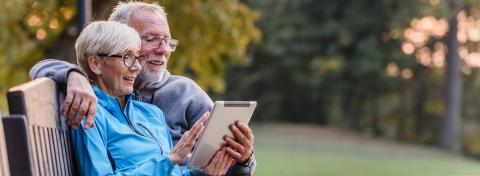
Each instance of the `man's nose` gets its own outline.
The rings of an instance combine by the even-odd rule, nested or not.
[[[162,55],[167,53],[170,52],[165,42],[166,41],[162,41],[154,50],[155,54]]]

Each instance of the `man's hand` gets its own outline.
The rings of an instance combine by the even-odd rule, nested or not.
[[[245,163],[249,158],[252,155],[253,149],[254,136],[251,129],[245,124],[237,121],[234,125],[230,126],[230,129],[237,140],[237,141],[229,137],[225,136],[224,139],[227,143],[229,147],[226,148],[226,152],[234,158],[235,158],[237,162],[241,163]]]
[[[83,117],[86,116],[86,121],[83,128],[89,128],[93,127],[94,122],[94,118],[97,108],[97,98],[94,93],[91,85],[87,78],[81,74],[75,71],[71,71],[68,75],[67,90],[67,94],[63,106],[62,111],[62,115],[67,117],[67,124],[71,125],[73,128],[77,128],[80,124]]]
[[[209,175],[219,176],[220,175],[225,175],[225,174],[232,165],[236,162],[234,158],[226,153],[226,147],[222,147],[219,151],[217,151],[213,158],[212,158],[210,162],[203,170],[203,171]]]
[[[186,159],[188,155],[192,150],[197,140],[204,128],[204,124],[207,120],[208,119],[210,114],[209,112],[205,112],[202,116],[193,126],[189,131],[185,132],[177,143],[169,154],[169,157],[171,161],[175,164],[177,164],[181,163]]]

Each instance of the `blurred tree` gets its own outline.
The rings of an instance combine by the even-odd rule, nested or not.
[[[480,67],[478,63],[479,55],[478,46],[480,39],[479,29],[480,25],[477,0],[460,0],[458,1],[445,1],[443,2],[435,1],[435,7],[430,9],[441,13],[435,13],[429,12],[427,17],[413,19],[410,27],[404,30],[404,40],[402,46],[403,52],[407,54],[414,54],[419,64],[431,68],[442,68],[445,64],[444,78],[444,82],[441,91],[443,95],[444,108],[440,108],[443,114],[442,115],[441,123],[433,126],[437,131],[441,146],[451,151],[459,152],[461,148],[460,137],[462,116],[463,116],[462,110],[467,110],[469,107],[462,107],[462,104],[471,105],[471,103],[462,103],[462,96],[471,99],[472,92],[468,92],[473,84],[468,82],[462,83],[463,76],[470,77],[474,77],[476,73],[472,73],[472,68]],[[463,96],[463,88],[464,83],[468,86],[467,91],[468,96]],[[417,123],[417,129],[422,129],[421,125],[426,123]],[[417,130],[417,136],[422,136],[422,130]],[[467,150],[473,149],[471,146],[466,146]],[[431,15],[438,16],[438,20]],[[432,71],[430,68],[428,72]]]
[[[48,46],[44,51],[45,57],[43,58],[54,58],[76,63],[75,53],[74,49],[74,45],[76,40],[76,38],[80,31],[84,26],[79,26],[78,22],[76,24],[71,23],[67,26],[67,30],[64,30],[61,34],[55,41],[52,45]],[[118,0],[103,0],[101,1],[92,1],[92,12],[94,13],[89,15],[93,18],[86,20],[104,20],[108,18],[108,16],[114,5],[118,4]],[[58,49],[61,48],[61,50]]]
[[[476,107],[480,100],[478,70],[472,69],[480,66],[480,26],[478,0],[451,1],[425,0],[398,1],[392,0],[375,1],[363,0],[356,1],[348,0],[330,1],[326,2],[310,0],[289,1],[285,0],[243,0],[262,14],[258,24],[263,33],[263,42],[250,48],[249,60],[242,65],[229,68],[226,95],[217,95],[217,98],[252,100],[259,100],[259,108],[254,119],[270,121],[311,122],[334,125],[340,125],[362,130],[369,133],[382,134],[391,137],[437,145],[442,135],[449,136],[447,143],[459,149],[458,137],[462,128],[464,147],[467,152],[480,155],[479,133],[480,129],[479,111]],[[466,116],[469,124],[460,124],[461,116]],[[454,8],[448,6],[448,2],[464,4]],[[456,63],[449,63],[456,55]],[[462,83],[463,76],[468,80]]]
[[[207,88],[217,93],[221,93],[225,91],[224,75],[225,67],[242,60],[245,56],[247,46],[252,42],[260,39],[260,30],[254,25],[259,15],[259,14],[237,0],[218,0],[212,1],[184,0],[180,1],[162,0],[158,2],[165,7],[173,37],[180,39],[180,45],[172,56],[169,65],[169,70],[176,74],[185,75],[195,79],[198,84],[203,88]]]
[[[172,56],[169,66],[169,70],[175,74],[186,75],[196,80],[200,86],[218,93],[223,92],[225,88],[223,76],[225,66],[235,63],[244,58],[247,45],[253,41],[257,41],[260,37],[260,31],[253,25],[259,14],[249,9],[248,7],[236,0],[197,1],[193,0],[187,1],[180,1],[162,0],[158,1],[146,0],[146,2],[153,2],[158,3],[165,8],[167,13],[171,32],[174,37],[180,40],[180,45]],[[75,41],[75,35],[69,35],[65,33],[55,44],[55,47],[51,47],[47,52],[50,58],[63,58],[75,63],[73,46]],[[93,1],[94,19],[101,20],[107,19],[111,10],[119,0],[109,0],[107,1]],[[60,52],[55,48],[62,47],[71,46]]]
[[[0,3],[0,38],[0,94],[5,95],[8,88],[14,85],[24,82],[28,79],[28,71],[31,66],[43,57],[43,50],[49,46],[62,32],[69,25],[75,16],[74,0],[46,0],[42,1],[30,0],[8,0]],[[0,98],[0,109],[6,110],[6,101],[3,95]]]
[[[173,55],[169,68],[174,74],[183,74],[194,78],[203,87],[218,93],[224,91],[223,75],[225,66],[237,62],[243,58],[248,44],[260,38],[260,31],[253,25],[259,15],[237,0],[195,1],[196,0],[174,1],[159,1],[169,15],[169,24],[174,37],[178,38],[181,44]],[[37,62],[44,57],[62,59],[73,62],[75,61],[73,47],[75,38],[79,31],[73,23],[76,12],[74,0],[46,1],[24,0],[17,1],[8,0],[4,3],[0,3],[0,22],[3,27],[0,30],[0,77],[1,93],[5,94],[7,88],[27,80],[28,70]],[[93,1],[93,14],[94,20],[103,20],[107,18],[111,10],[118,0],[106,0],[102,1]],[[6,106],[3,96],[0,106],[3,110]]]
[[[263,32],[263,43],[252,48],[252,59],[243,67],[232,68],[229,76],[228,93],[225,97],[236,99],[255,99],[259,101],[258,115],[264,119],[277,120],[285,120],[299,122],[316,122],[321,124],[334,123],[338,122],[354,128],[373,127],[373,131],[379,130],[382,101],[381,96],[393,91],[400,85],[402,79],[389,77],[385,71],[388,64],[401,58],[405,58],[404,54],[398,51],[398,42],[390,38],[400,36],[399,31],[389,32],[399,24],[407,25],[417,12],[416,1],[373,1],[367,0],[351,1],[347,0],[329,1],[299,0],[300,1],[274,0],[247,1],[248,4],[262,12],[262,16],[258,24]],[[407,73],[405,79],[409,79],[413,76]],[[381,36],[386,33],[386,37]]]
[[[461,108],[462,84],[461,61],[458,53],[459,43],[457,36],[458,34],[458,23],[457,16],[462,9],[464,9],[464,2],[459,0],[449,0],[448,5],[450,12],[448,17],[449,21],[449,30],[446,36],[447,57],[446,72],[446,80],[445,82],[446,92],[445,96],[446,100],[445,116],[443,120],[440,141],[443,148],[453,152],[459,152],[461,148],[460,140],[459,138],[461,122]]]

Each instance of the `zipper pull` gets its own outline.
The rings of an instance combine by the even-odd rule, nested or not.
[[[143,98],[142,97],[141,91],[139,90],[134,91],[136,92],[136,96],[138,101],[142,101]]]

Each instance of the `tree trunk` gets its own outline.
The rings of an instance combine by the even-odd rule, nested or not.
[[[461,121],[461,106],[462,84],[461,65],[458,51],[459,43],[457,37],[457,15],[460,10],[460,6],[459,1],[449,0],[449,6],[451,10],[451,13],[449,21],[449,30],[446,37],[447,53],[447,60],[445,77],[446,81],[445,89],[446,93],[445,96],[446,103],[445,116],[442,122],[442,125],[440,139],[440,143],[443,148],[451,152],[459,152],[461,146],[459,138],[459,134]]]
[[[399,93],[400,98],[399,96],[400,102],[399,100],[400,106],[399,111],[398,122],[398,126],[396,131],[397,135],[397,139],[402,140],[408,140],[408,136],[406,135],[407,127],[407,118],[409,117],[408,110],[408,106],[409,104],[407,96],[408,97],[409,97],[407,91],[408,90],[405,85],[406,84],[402,84],[402,87],[397,90]]]
[[[373,131],[372,131],[375,136],[377,136],[381,135],[382,132],[380,128],[380,117],[379,110],[381,107],[380,103],[379,98],[374,96],[370,96],[371,106],[371,126]]]
[[[421,142],[424,129],[425,119],[425,107],[427,100],[427,96],[426,81],[427,81],[425,73],[425,68],[422,66],[418,69],[418,73],[416,74],[416,78],[414,82],[415,107],[414,106],[415,120],[415,140]]]

